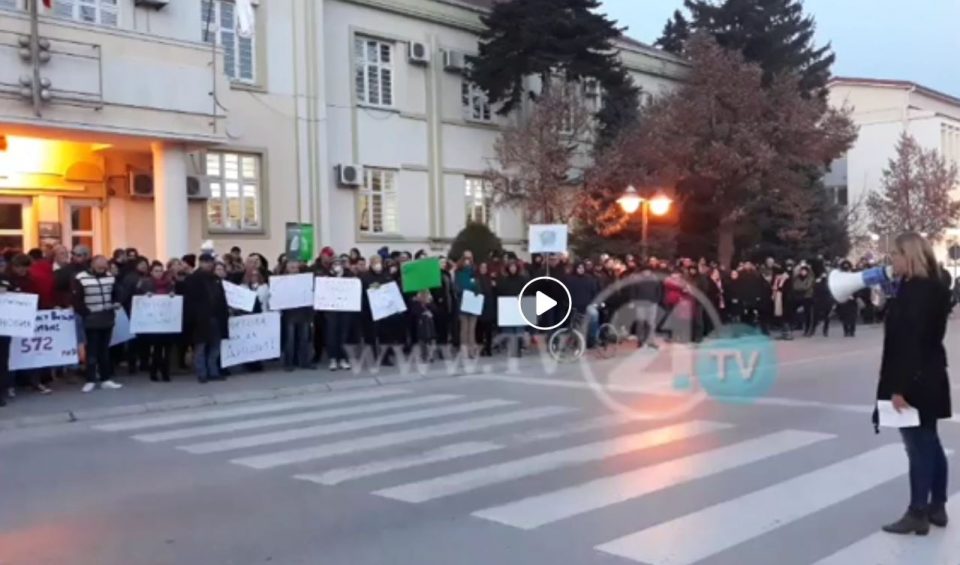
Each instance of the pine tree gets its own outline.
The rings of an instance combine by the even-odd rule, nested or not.
[[[496,4],[489,14],[481,19],[487,29],[481,34],[479,54],[471,63],[469,78],[486,92],[491,103],[500,104],[499,111],[503,115],[511,112],[526,98],[537,98],[543,91],[529,87],[529,76],[539,77],[541,88],[548,88],[558,75],[568,82],[578,82],[587,79],[595,79],[604,93],[603,109],[598,115],[601,127],[599,134],[600,139],[612,139],[623,126],[632,122],[639,104],[638,93],[619,57],[614,43],[624,30],[598,11],[600,0],[507,0]]]
[[[664,27],[661,37],[654,45],[670,53],[679,54],[683,53],[685,42],[689,39],[690,31],[690,24],[680,10],[675,10],[672,19],[668,20]]]

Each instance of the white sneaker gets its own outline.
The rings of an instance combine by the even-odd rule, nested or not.
[[[7,396],[11,399],[17,398],[16,397],[16,389],[12,387],[7,390]]]
[[[334,371],[338,370],[338,366],[336,360],[331,360],[329,364],[329,370]]]
[[[91,382],[85,383],[81,390],[82,393],[89,393],[95,390],[96,386],[96,384]]]
[[[345,370],[349,370],[351,369],[351,365],[348,361],[344,359],[345,360],[341,360],[339,365],[340,369]]]
[[[101,383],[101,386],[106,389],[111,389],[113,390],[120,389],[124,386],[111,380],[106,380]]]

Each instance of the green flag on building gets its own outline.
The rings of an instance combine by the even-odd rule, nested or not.
[[[441,275],[440,262],[438,258],[426,258],[420,260],[404,263],[401,268],[403,291],[409,293],[441,287]]]

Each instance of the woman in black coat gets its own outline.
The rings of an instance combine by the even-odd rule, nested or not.
[[[919,411],[921,425],[917,427],[900,429],[909,459],[911,502],[906,514],[898,521],[882,528],[888,533],[927,535],[931,524],[945,528],[948,518],[945,510],[948,472],[947,462],[937,429],[938,420],[951,418],[952,414],[946,352],[943,344],[950,304],[949,290],[940,279],[936,261],[929,243],[917,233],[905,233],[897,238],[895,248],[892,253],[893,267],[899,282],[895,297],[890,300],[885,321],[884,346],[877,395],[878,400],[891,401],[897,411],[912,407]],[[878,426],[878,416],[875,411],[874,422]]]

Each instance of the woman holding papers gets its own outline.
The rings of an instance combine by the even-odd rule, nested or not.
[[[909,459],[910,505],[905,515],[898,521],[882,527],[888,533],[926,535],[932,525],[945,527],[948,519],[945,508],[947,493],[947,462],[937,429],[938,420],[950,418],[952,414],[945,348],[943,344],[950,304],[949,290],[940,280],[938,266],[930,244],[918,234],[909,232],[898,237],[891,253],[894,272],[898,280],[897,289],[889,304],[885,322],[884,346],[877,394],[878,408],[874,415],[875,426],[885,423],[880,415],[887,402],[891,403],[898,428],[913,412],[918,416],[919,426],[899,428]]]
[[[173,342],[177,336],[173,334],[148,334],[139,336],[145,348],[149,361],[149,370],[150,380],[154,382],[170,382],[171,353]],[[149,276],[139,279],[135,293],[141,295],[175,295],[174,282],[171,273],[167,272],[162,263],[155,261],[150,267]]]
[[[459,300],[462,304],[464,293],[470,293],[477,294],[479,289],[476,274],[474,269],[472,253],[465,252],[458,263],[458,267],[455,276],[455,291]],[[461,308],[459,316],[459,342],[461,350],[469,357],[473,358],[477,355],[476,340],[476,333],[478,318],[476,314],[463,312]]]

